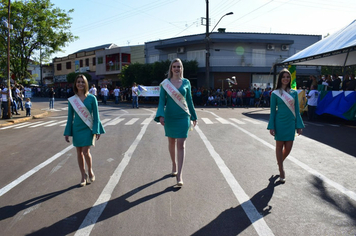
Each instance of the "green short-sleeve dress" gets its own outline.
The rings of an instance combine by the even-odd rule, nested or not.
[[[275,130],[275,140],[280,141],[293,141],[295,137],[296,129],[304,128],[304,124],[300,114],[299,109],[298,92],[294,90],[290,90],[289,94],[293,97],[294,103],[294,107],[296,116],[295,117],[288,107],[281,98],[276,95],[277,94],[272,93],[270,100],[270,117],[267,129],[270,130]]]
[[[170,97],[162,86],[160,86],[160,92],[159,103],[155,119],[154,120],[159,123],[159,117],[165,117],[165,123],[164,128],[165,132],[165,136],[173,138],[187,138],[191,120],[193,121],[197,120],[197,116],[195,110],[194,105],[192,101],[190,80],[183,78],[181,87],[177,90],[185,97],[191,117]]]
[[[73,146],[77,147],[92,146],[94,142],[93,138],[94,134],[101,134],[106,133],[101,123],[99,115],[97,99],[92,94],[88,94],[83,103],[88,110],[91,114],[93,118],[93,125],[92,130],[87,126],[77,114],[70,103],[68,101],[68,114],[67,123],[65,128],[64,135],[73,136]]]

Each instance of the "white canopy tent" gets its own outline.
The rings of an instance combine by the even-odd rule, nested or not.
[[[287,65],[294,65],[327,66],[345,66],[356,65],[356,19],[352,23],[330,36],[324,39],[319,41],[303,50],[295,54],[282,62],[282,64]]]

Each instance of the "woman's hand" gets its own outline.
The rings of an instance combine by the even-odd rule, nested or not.
[[[101,135],[99,134],[95,134],[96,136],[96,140],[100,140],[99,139]]]
[[[197,123],[197,120],[194,120],[193,123],[194,128],[195,127]]]
[[[67,134],[65,137],[65,141],[69,143],[70,141],[69,140],[69,136]]]
[[[275,131],[276,130],[272,129],[271,128],[270,133],[272,136],[275,136]]]
[[[164,119],[165,118],[161,116],[160,115],[159,120],[162,126],[163,125],[164,127],[165,124]]]
[[[302,134],[302,129],[297,129],[298,136]]]

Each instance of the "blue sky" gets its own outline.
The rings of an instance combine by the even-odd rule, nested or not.
[[[205,26],[201,25],[201,18],[206,16],[206,0],[80,0],[51,0],[54,5],[66,11],[74,8],[74,13],[69,14],[73,18],[71,32],[80,38],[63,48],[64,52],[57,53],[52,57],[62,57],[82,49],[110,43],[122,46],[144,44],[144,42],[187,35],[205,33]],[[232,0],[209,0],[209,12],[211,21],[210,31],[223,15],[232,11],[233,15],[225,16],[220,22],[216,28],[226,28],[227,32],[289,33],[294,34],[305,34],[322,35],[331,34],[355,20],[356,0]]]

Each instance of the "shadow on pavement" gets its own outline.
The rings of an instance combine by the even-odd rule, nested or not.
[[[108,202],[102,204],[106,204],[105,208],[98,220],[89,224],[91,224],[106,220],[112,217],[120,214],[140,204],[155,198],[163,194],[170,192],[174,192],[179,190],[179,188],[169,187],[163,190],[144,197],[130,203],[127,199],[132,196],[146,188],[154,184],[163,180],[171,177],[170,175],[166,175],[161,178],[146,184],[134,189],[127,193],[115,199],[113,199]],[[50,235],[52,236],[67,235],[77,231],[81,224],[84,219],[90,210],[95,208],[100,209],[103,207],[101,203],[100,205],[94,207],[94,208],[88,208],[74,214],[64,219],[59,221],[48,227],[43,228],[35,232],[26,235],[37,236]],[[88,226],[89,225],[84,225],[83,228]],[[75,222],[72,221],[75,220]]]
[[[78,185],[74,186],[72,186],[66,189],[50,193],[40,196],[31,199],[16,205],[6,206],[0,208],[0,221],[14,216],[21,211],[51,199],[64,193],[76,188],[78,188]]]
[[[309,122],[303,115],[303,120],[306,126],[302,135],[319,142],[327,145],[352,156],[356,157],[356,153],[354,145],[354,141],[356,138],[356,127],[351,126],[352,121],[347,121],[340,118],[327,115],[320,116],[320,117],[318,122]],[[246,112],[242,114],[253,119],[258,119],[269,120],[269,114],[258,114],[259,110],[255,110],[257,111]],[[267,133],[267,122],[264,128],[265,128]],[[340,125],[342,128],[335,126],[332,125]]]
[[[244,205],[247,203],[242,203],[242,204],[234,208],[227,209],[219,215],[212,221],[207,225],[202,228],[193,234],[191,235],[198,236],[220,236],[218,235],[227,236],[238,235],[248,228],[252,224],[251,221],[246,214],[244,210]],[[261,219],[271,213],[272,206],[268,204],[272,197],[274,192],[275,187],[281,184],[279,181],[277,183],[276,181],[279,176],[278,175],[270,177],[268,186],[257,193],[253,196],[250,200],[260,214]]]
[[[313,175],[313,179],[311,181],[312,186],[314,187],[316,191],[315,194],[317,195],[330,206],[334,208],[336,210],[345,215],[352,221],[354,226],[356,227],[356,205],[353,200],[344,195],[336,194],[334,196],[328,191],[327,187],[325,187],[324,181],[319,178]],[[340,226],[340,222],[336,221],[328,222],[331,224],[336,224],[336,223]],[[347,224],[345,221],[343,224]]]

